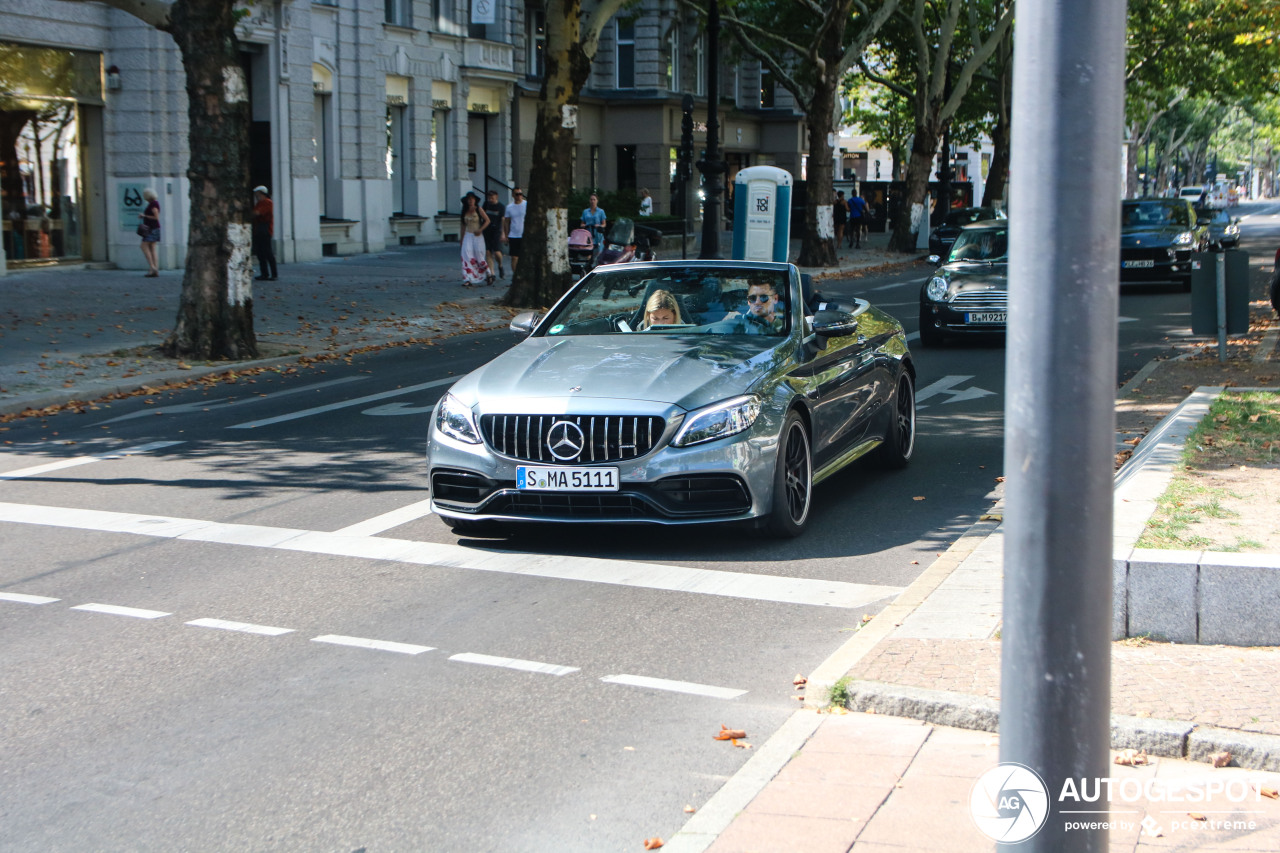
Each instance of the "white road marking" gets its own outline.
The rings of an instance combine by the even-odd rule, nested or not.
[[[311,408],[292,413],[230,426],[231,429],[251,429],[302,418],[327,412],[412,393],[454,383],[460,377],[448,377],[441,379],[396,389],[350,400]]]
[[[948,375],[916,391],[916,401],[919,402],[941,393],[948,393],[951,388],[975,377],[972,376],[959,375]]]
[[[71,609],[85,611],[147,619],[153,619],[166,617],[172,614],[166,612],[96,603],[73,606]]]
[[[460,653],[450,657],[448,660],[506,668],[548,675],[561,676],[580,671],[575,667],[568,667],[533,661],[499,657],[472,653]]]
[[[411,644],[337,635],[324,635],[312,638],[312,642],[326,643],[353,647],[415,655],[434,650],[435,647],[431,647]]]
[[[188,625],[270,636],[277,636],[293,632],[294,629],[281,628],[209,618],[203,618],[184,623]]]
[[[356,536],[372,536],[431,514],[430,499],[426,499],[335,531],[335,535]]]
[[[601,681],[606,683],[621,684],[709,697],[723,699],[732,699],[745,694],[746,690],[719,687],[697,683],[625,674],[602,676]]]
[[[350,376],[279,391],[263,393],[255,393],[251,396],[225,397],[212,400],[204,400],[161,407],[145,409],[98,422],[93,426],[97,426],[159,414],[199,413],[209,409],[220,409],[307,392],[330,386],[365,380],[367,376]]]
[[[149,451],[182,444],[182,441],[157,441],[122,449],[89,456],[74,457],[23,469],[16,470],[0,474],[0,480],[8,480],[38,475],[103,460],[112,459],[149,452]]]
[[[25,594],[0,592],[0,600],[36,605],[51,603],[59,601],[61,599]]]
[[[0,522],[120,533],[388,561],[450,569],[495,572],[527,576],[804,605],[855,608],[899,595],[903,587],[744,573],[601,558],[527,554],[379,537],[352,537],[317,531],[221,523],[192,519],[0,502]]]

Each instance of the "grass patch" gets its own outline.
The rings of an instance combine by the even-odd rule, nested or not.
[[[1140,548],[1202,550],[1213,544],[1210,540],[1195,533],[1191,528],[1203,518],[1217,518],[1228,517],[1235,514],[1221,506],[1221,498],[1232,496],[1225,490],[1206,486],[1196,480],[1185,462],[1157,503],[1157,508],[1137,544]]]
[[[1210,469],[1241,465],[1266,465],[1280,463],[1280,394],[1272,392],[1254,392],[1234,393],[1229,392],[1219,395],[1204,418],[1191,434],[1184,452],[1184,463],[1191,469]]]
[[[847,707],[851,697],[851,690],[852,678],[846,675],[834,683],[830,689],[828,700],[828,705],[832,706]]]

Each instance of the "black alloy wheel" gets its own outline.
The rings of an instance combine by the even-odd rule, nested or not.
[[[794,409],[786,417],[781,434],[775,471],[772,509],[767,525],[768,533],[779,538],[793,538],[803,532],[808,520],[812,503],[813,481],[812,455],[808,431],[801,417]]]
[[[890,406],[890,422],[887,427],[884,441],[878,450],[879,460],[886,468],[903,468],[907,466],[913,454],[916,431],[916,415],[914,393],[914,384],[908,371],[903,370],[898,380]]]

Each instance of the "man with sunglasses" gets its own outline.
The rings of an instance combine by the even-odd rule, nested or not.
[[[508,255],[513,273],[517,267],[518,259],[520,254],[527,203],[521,189],[517,187],[513,191],[513,201],[506,206],[502,222],[502,242],[508,244]]]
[[[780,335],[784,328],[785,307],[780,299],[774,281],[765,277],[749,282],[746,299],[747,303],[747,310],[745,314],[731,311],[721,323],[714,324],[720,333]]]

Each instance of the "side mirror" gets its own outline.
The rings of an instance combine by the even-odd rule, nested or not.
[[[858,327],[858,321],[852,314],[842,311],[824,310],[819,312],[814,316],[812,327],[814,334],[823,338],[847,336],[856,332]]]
[[[929,255],[927,258],[927,262],[936,266],[940,266],[942,261],[941,257],[938,255]]]
[[[538,312],[532,311],[527,311],[517,315],[509,322],[509,328],[511,331],[525,334],[530,334],[537,326],[542,317]]]

